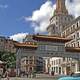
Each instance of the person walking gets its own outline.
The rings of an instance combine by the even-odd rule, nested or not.
[[[1,80],[3,73],[3,69],[1,67],[0,69],[0,80]]]
[[[7,69],[5,73],[6,76],[6,80],[10,80],[9,75],[9,71]]]

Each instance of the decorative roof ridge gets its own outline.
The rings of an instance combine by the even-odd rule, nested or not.
[[[69,39],[69,38],[65,38],[58,35],[33,35],[34,38],[34,36],[37,37],[47,37],[51,38],[49,37],[54,38],[60,38],[65,39]],[[72,39],[70,39],[70,40],[71,40]]]
[[[22,43],[14,43],[15,46],[24,47],[38,47],[38,46],[34,44],[30,44]]]
[[[73,39],[66,38],[59,36],[51,36],[39,35],[33,35],[33,39],[36,40],[41,40],[44,41],[44,40],[48,41],[46,40],[51,41],[56,42],[54,41],[59,42],[67,42],[72,40]]]

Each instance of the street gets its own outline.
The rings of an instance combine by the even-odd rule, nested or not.
[[[19,78],[19,77],[10,78],[10,80],[57,80],[55,76],[51,76],[47,74],[37,74],[36,78],[27,78],[26,76],[24,77]],[[2,78],[1,80],[6,80],[6,78]]]
[[[10,80],[56,80],[58,79],[50,78],[10,78]],[[6,78],[4,79],[0,79],[3,80],[8,80]]]

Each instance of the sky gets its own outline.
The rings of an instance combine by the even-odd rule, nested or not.
[[[56,8],[55,1],[57,0],[0,0],[0,35],[4,36],[8,36],[9,38],[9,35],[11,39],[14,38],[12,39],[20,41],[23,38],[28,34],[34,34],[38,33],[45,34],[47,32],[46,29],[49,24],[49,20],[51,16],[53,16],[54,9]],[[66,4],[68,11],[69,9],[69,14],[71,14],[75,16],[76,17],[80,15],[80,0],[66,0]]]

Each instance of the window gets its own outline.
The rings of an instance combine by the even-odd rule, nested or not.
[[[59,74],[61,74],[61,67],[59,67]]]
[[[78,21],[77,24],[77,29],[79,25],[78,26]]]
[[[73,39],[75,39],[75,35],[73,35]]]
[[[55,64],[55,59],[54,61],[54,66]]]
[[[65,18],[65,22],[67,20],[66,16]]]
[[[63,61],[65,61],[65,57],[63,57]]]
[[[52,64],[53,66],[53,62],[52,60]]]
[[[72,28],[71,26],[71,33],[73,29]]]
[[[73,44],[74,46],[72,47],[75,47],[75,43]]]
[[[58,60],[56,60],[56,66],[58,64]]]
[[[56,22],[56,26],[58,23],[59,22]]]
[[[78,46],[79,48],[79,42],[77,42]]]
[[[52,72],[54,68],[52,66]]]
[[[45,50],[45,45],[40,45],[39,48],[39,50]]]
[[[71,43],[71,47],[73,47],[73,43]]]
[[[66,34],[69,35],[70,34],[70,30],[69,27],[66,31]]]
[[[61,63],[61,59],[59,59],[59,65]]]
[[[31,55],[30,58],[33,58]]]
[[[54,66],[54,73],[56,69],[55,68]]]
[[[58,67],[56,67],[56,73],[58,73]]]
[[[70,18],[68,18],[68,21],[70,21]]]
[[[73,25],[73,31],[75,29],[75,25]]]
[[[62,36],[65,37],[65,32],[64,33],[63,31]]]
[[[79,39],[79,33],[78,31],[77,36]]]
[[[69,61],[71,61],[71,58],[68,58]]]

